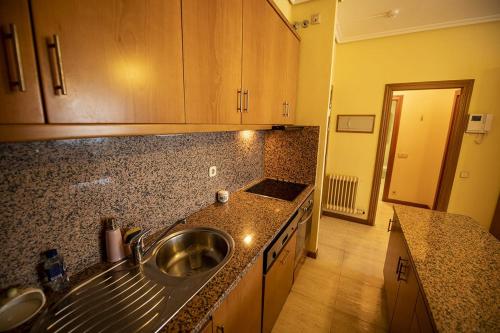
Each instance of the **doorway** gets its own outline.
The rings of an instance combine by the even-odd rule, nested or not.
[[[390,119],[389,124],[382,176],[384,180],[382,185],[382,201],[430,209],[435,209],[437,194],[439,189],[445,154],[449,141],[450,124],[454,113],[458,111],[456,101],[461,94],[461,89],[429,89],[425,90],[396,91],[393,93]]]
[[[474,80],[462,80],[458,81],[445,81],[391,84],[386,85],[374,171],[368,215],[368,224],[374,224],[377,207],[379,199],[401,204],[408,204],[442,211],[446,211],[451,192],[463,135],[468,117],[467,113],[473,86]],[[398,167],[400,171],[410,155],[402,149],[398,150],[398,137],[403,129],[402,118],[404,114],[405,95],[415,95],[418,91],[428,92],[432,90],[448,90],[452,97],[447,121],[447,129],[438,131],[442,145],[440,154],[441,158],[433,159],[433,166],[424,166],[423,170],[433,169],[433,176],[426,175],[426,180],[430,185],[425,187],[434,189],[431,194],[427,194],[424,203],[414,199],[408,200],[401,200],[404,196],[397,197],[397,191],[406,192],[402,181],[395,191],[391,185],[394,181],[392,175]],[[428,161],[425,155],[428,145],[419,136],[418,131],[412,134],[413,146],[421,152],[411,152],[412,156],[423,155],[422,161]],[[422,113],[418,115],[418,121],[426,119],[436,121],[437,117]],[[427,131],[434,129],[432,122],[427,121]],[[404,131],[408,131],[408,126]],[[396,191],[396,195],[391,192]]]

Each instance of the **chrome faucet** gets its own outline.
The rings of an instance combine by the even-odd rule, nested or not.
[[[142,231],[131,239],[130,243],[132,252],[132,259],[135,264],[139,264],[143,262],[143,257],[153,248],[175,227],[180,224],[185,224],[187,219],[182,219],[175,222],[170,226],[159,236],[155,240],[150,243],[146,249],[144,245],[144,240],[147,235],[151,233],[151,228]]]

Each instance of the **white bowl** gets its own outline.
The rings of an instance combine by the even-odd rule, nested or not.
[[[44,305],[46,301],[45,295],[42,290],[35,288],[28,288],[23,290],[17,295],[7,300],[5,304],[0,307],[0,332],[4,332],[14,328],[26,322],[38,313]]]

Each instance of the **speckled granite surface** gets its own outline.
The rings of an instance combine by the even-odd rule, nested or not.
[[[39,253],[53,247],[60,248],[72,274],[101,261],[101,219],[106,216],[115,216],[121,225],[138,225],[158,230],[215,202],[215,192],[223,187],[233,192],[251,181],[263,176],[264,132],[254,132],[245,136],[238,132],[208,133],[158,137],[135,137],[92,139],[6,144],[0,144],[0,256],[0,289],[13,284],[32,285],[37,283],[36,265],[39,261]],[[208,178],[208,169],[212,164],[217,166],[217,177]]]
[[[189,216],[186,224],[177,226],[171,232],[194,227],[211,227],[226,231],[234,238],[235,246],[233,256],[228,262],[201,291],[196,294],[167,325],[162,332],[196,332],[203,328],[213,312],[214,312],[252,266],[268,245],[313,190],[314,186],[310,185],[292,202],[263,197],[242,191],[234,192],[227,204],[215,203]],[[72,283],[76,285],[111,266],[103,263],[95,265],[75,277]],[[16,332],[28,332],[33,321],[16,330]],[[49,300],[49,304],[62,296],[55,294]],[[249,236],[251,237],[251,242],[242,241]]]
[[[270,131],[265,133],[265,152],[264,156],[265,172],[265,177],[284,179],[309,184],[314,184],[316,172],[316,166],[319,137],[319,127],[305,127],[299,130],[281,131]]]
[[[421,284],[437,328],[439,332],[500,332],[500,242],[480,226],[470,217],[398,205],[395,205],[394,210],[399,220]]]

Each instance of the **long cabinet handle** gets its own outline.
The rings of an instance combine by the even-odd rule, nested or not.
[[[242,108],[242,91],[243,90],[239,89],[237,91],[237,112],[240,112],[241,114]]]
[[[244,112],[249,112],[249,92],[246,88],[243,93],[244,99],[243,113]]]
[[[406,259],[402,259],[400,256],[400,263],[398,266],[399,269],[397,277],[397,281],[403,280],[401,281],[407,281],[407,275],[409,267],[409,261]],[[401,275],[404,274],[404,276]],[[404,271],[403,269],[404,267]]]
[[[289,117],[290,111],[290,105],[287,101],[286,103],[286,117]]]
[[[3,31],[2,36],[3,34],[4,46],[7,53],[7,49],[5,41],[10,40],[12,41],[12,45],[14,56],[15,67],[16,79],[12,79],[10,71],[8,71],[10,89],[13,91],[17,89],[22,92],[26,91],[23,68],[19,43],[17,29],[16,25],[11,23],[9,26],[9,31]],[[8,66],[8,57],[6,53],[6,60]]]
[[[285,117],[286,117],[286,115],[287,103],[285,102],[283,102],[283,111],[282,116]]]
[[[49,51],[53,49],[55,53],[56,70],[57,74],[57,80],[53,80],[59,82],[54,84],[54,91],[57,95],[59,91],[63,95],[67,95],[67,91],[66,86],[62,61],[61,49],[60,44],[59,37],[56,33],[52,37],[52,42],[49,40],[47,44]]]
[[[390,232],[392,230],[392,226],[393,220],[391,219],[389,219],[388,228],[387,227],[387,232]]]

